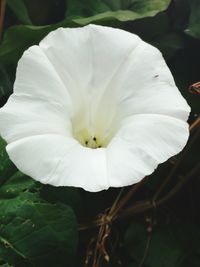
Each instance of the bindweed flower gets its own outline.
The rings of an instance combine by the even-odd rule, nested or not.
[[[30,47],[23,55],[18,64],[13,93],[6,104],[0,111],[0,133],[7,142],[7,151],[10,158],[21,171],[42,183],[57,186],[70,186],[81,187],[89,191],[98,191],[112,187],[120,187],[130,185],[138,182],[145,176],[151,174],[158,165],[182,150],[187,141],[189,133],[187,121],[190,108],[178,90],[171,74],[161,54],[157,49],[141,40],[138,36],[122,30],[101,26],[89,25],[84,27],[75,29],[65,28],[60,28],[52,32],[37,45]]]

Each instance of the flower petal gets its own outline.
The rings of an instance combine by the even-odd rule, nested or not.
[[[108,187],[107,174],[105,153],[105,149],[91,149],[81,146],[75,139],[62,136],[54,135],[39,135],[35,136],[24,138],[7,145],[7,151],[11,159],[22,172],[45,184],[47,183],[56,186],[70,186],[81,187],[89,191],[97,191],[109,188]]]
[[[142,115],[135,115],[128,119],[122,126],[107,148],[108,176],[110,186],[120,186],[129,185],[138,182],[147,175],[151,174],[157,166],[182,150],[188,139],[189,133],[188,124],[179,119],[173,118],[169,116],[163,115],[149,114],[145,115],[141,114]]]
[[[90,96],[94,93],[99,93],[105,90],[105,86],[110,80],[113,75],[116,71],[126,59],[131,51],[141,42],[140,38],[137,36],[121,30],[108,27],[93,25],[89,25],[81,28],[60,28],[50,33],[40,43],[41,48],[58,73],[65,85],[71,84],[67,87],[70,91],[71,95],[77,96],[77,93],[82,94],[83,98],[87,92]],[[75,89],[74,93],[71,89]]]
[[[82,107],[81,110],[87,109],[91,117],[87,120],[94,121],[98,120],[101,125],[105,123],[109,125],[115,120],[120,120],[127,116],[143,113],[151,113],[168,115],[187,120],[190,109],[178,90],[175,85],[174,80],[159,50],[152,46],[144,42],[136,35],[117,29],[93,25],[89,25],[82,28],[70,29],[65,29],[61,28],[49,34],[39,45],[51,63],[58,72],[61,79],[68,89],[72,99],[77,106]]]
[[[0,111],[0,131],[3,138],[9,143],[25,137],[30,136],[41,134],[57,134],[69,136],[71,135],[71,124],[69,120],[67,110],[62,106],[56,103],[50,103],[46,100],[36,98],[32,96],[27,95],[17,95],[13,94],[9,99],[7,103]]]
[[[105,113],[108,120],[110,106],[114,107],[116,96],[113,91],[108,93],[104,98],[104,94],[112,79],[115,74],[121,66],[127,59],[132,51],[141,43],[141,39],[137,36],[121,30],[112,28],[93,25],[89,25],[81,28],[69,29],[60,28],[52,32],[40,42],[40,46],[43,51],[51,63],[58,72],[61,79],[66,86],[68,90],[74,105],[80,107],[80,113],[84,113],[81,111],[87,109],[90,116],[89,121],[95,121],[100,114]],[[101,107],[101,112],[97,109]],[[112,120],[112,115],[109,116]]]
[[[139,47],[130,54],[129,58],[115,77],[109,89],[117,94],[118,115],[122,118],[135,114],[140,114],[151,113],[167,115],[185,120],[187,120],[190,112],[190,108],[185,100],[180,93],[176,86],[173,78],[159,50],[152,46],[142,41]]]
[[[26,50],[21,58],[18,63],[16,75],[16,79],[14,85],[14,92],[19,95],[27,95],[39,98],[45,100],[49,102],[57,103],[61,104],[66,107],[70,110],[71,106],[71,102],[66,85],[64,85],[58,74],[58,71],[54,67],[49,61],[45,54],[39,46],[33,46]]]

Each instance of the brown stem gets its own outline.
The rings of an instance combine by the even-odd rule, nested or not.
[[[146,178],[145,176],[145,178],[143,178],[143,180],[133,186],[129,192],[124,196],[116,207],[115,210],[112,211],[111,217],[114,218],[121,209],[124,208],[124,207],[127,203],[139,189],[143,186],[146,181],[147,176]]]
[[[108,213],[107,218],[107,219],[111,221],[112,220],[116,217],[117,214],[133,196],[142,186],[146,180],[146,176],[142,181],[137,184],[135,184],[127,194],[119,201],[124,189],[122,188],[119,193],[113,204]],[[94,228],[99,226],[103,224],[102,223],[101,219],[98,219],[98,218],[94,220],[89,222],[89,223],[82,224],[79,226],[79,230],[85,230],[90,228]]]
[[[198,117],[190,126],[190,131],[192,131],[199,126],[200,126],[200,116],[198,116]]]
[[[200,172],[200,163],[199,163],[183,178],[181,180],[174,188],[163,197],[160,199],[156,201],[148,200],[139,202],[132,206],[128,207],[121,212],[117,217],[116,220],[120,220],[126,218],[127,216],[131,216],[137,214],[142,213],[160,206],[167,202],[169,200],[176,195],[176,194],[185,184],[199,172]],[[82,225],[79,229],[80,230],[84,230],[90,228],[97,227],[105,223],[98,219],[95,220],[86,225]]]
[[[127,216],[136,214],[144,212],[160,206],[167,202],[169,200],[176,195],[176,194],[187,182],[197,174],[200,172],[200,163],[199,163],[183,178],[181,180],[174,188],[163,197],[160,199],[154,202],[149,200],[141,202],[133,206],[128,208],[119,214],[119,215],[117,219],[121,219],[127,217]]]
[[[121,197],[124,190],[124,188],[121,188],[121,189],[114,202],[110,209],[109,214],[111,216],[111,218],[116,209],[119,201]]]
[[[4,22],[5,12],[6,0],[0,0],[0,41],[1,41],[3,30],[3,26]]]

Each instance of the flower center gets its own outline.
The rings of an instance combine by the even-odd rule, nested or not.
[[[83,124],[81,120],[77,121],[73,120],[72,125],[73,135],[75,139],[79,141],[80,144],[86,147],[94,149],[102,148],[107,146],[112,138],[116,132],[116,128],[111,125],[102,125],[97,123],[96,122],[95,127],[88,126],[86,122],[86,128]]]
[[[75,139],[79,141],[80,144],[84,146],[90,148],[95,149],[103,147],[107,147],[106,146],[108,142],[109,141],[104,138],[103,138],[98,135],[90,134],[88,130],[84,129],[80,131],[75,131],[76,129],[75,127],[73,134]]]
[[[82,107],[76,111],[74,115],[71,119],[72,125],[72,132],[75,139],[83,146],[94,149],[102,148],[107,146],[115,134],[119,126],[119,122],[117,122],[117,118],[116,113],[114,108],[110,107],[107,109],[100,109],[96,112],[95,108],[91,109]],[[89,103],[86,107],[90,107]]]
[[[85,146],[88,147],[95,149],[96,148],[101,148],[102,146],[98,141],[96,137],[94,137],[96,136],[92,137],[85,141]]]

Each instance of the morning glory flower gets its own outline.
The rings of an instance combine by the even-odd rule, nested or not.
[[[120,187],[130,185],[138,182],[147,175],[151,174],[158,165],[181,151],[187,142],[189,133],[187,121],[190,108],[176,87],[174,80],[159,50],[143,41],[137,35],[118,29],[93,25],[89,25],[81,28],[60,28],[52,32],[38,44],[27,49],[18,63],[14,91],[6,104],[0,111],[0,134],[7,142],[7,151],[10,158],[21,171],[42,183],[57,186],[68,186],[81,187],[89,191],[98,191],[112,187]]]

